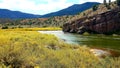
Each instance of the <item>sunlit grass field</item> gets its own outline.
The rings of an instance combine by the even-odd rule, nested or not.
[[[72,45],[65,43],[62,41],[58,39],[53,35],[44,34],[38,33],[36,30],[38,29],[32,30],[25,30],[19,29],[19,31],[16,30],[8,31],[9,29],[7,30],[0,30],[0,68],[120,68],[120,58],[112,58],[108,57],[104,59],[100,59],[94,56],[89,50],[90,49],[86,47],[82,47],[78,45]]]

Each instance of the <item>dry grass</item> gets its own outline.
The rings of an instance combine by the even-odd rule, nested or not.
[[[53,35],[43,34],[33,31],[11,31],[1,30],[0,33],[0,68],[119,68],[120,66],[120,58],[114,58],[116,59],[109,58],[101,59],[101,60],[96,57],[91,53],[89,52],[89,48],[83,47],[77,45],[75,46],[68,44],[64,43],[64,42],[59,40]]]
[[[62,28],[54,27],[47,27],[45,28],[19,28],[9,29],[5,29],[3,30],[9,31],[53,31],[58,30],[62,30]],[[4,29],[0,29],[2,30]]]

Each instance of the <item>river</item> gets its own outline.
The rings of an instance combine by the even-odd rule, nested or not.
[[[120,37],[118,36],[114,37],[116,36],[112,36],[100,35],[90,35],[86,36],[78,34],[69,33],[65,33],[62,31],[39,31],[39,32],[47,34],[52,34],[59,38],[59,39],[63,40],[67,43],[74,44],[78,44],[82,46],[84,45],[92,48],[102,48],[115,50],[120,52]]]

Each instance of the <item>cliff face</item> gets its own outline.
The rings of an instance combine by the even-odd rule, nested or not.
[[[118,9],[113,9],[104,13],[101,13],[93,16],[80,18],[80,19],[67,23],[63,25],[63,31],[65,32],[80,33],[81,34],[85,32],[93,33],[108,34],[113,32],[118,31],[120,30],[120,8],[116,8]]]

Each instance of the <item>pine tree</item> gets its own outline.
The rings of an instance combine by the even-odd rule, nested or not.
[[[103,1],[104,5],[108,4],[107,3],[106,0]]]
[[[99,6],[95,5],[92,7],[93,11],[95,11],[99,8],[97,7]]]
[[[109,3],[111,3],[111,0],[109,0]]]
[[[111,1],[112,0],[109,0],[109,6],[111,2]]]
[[[118,6],[120,6],[120,0],[116,0]]]

